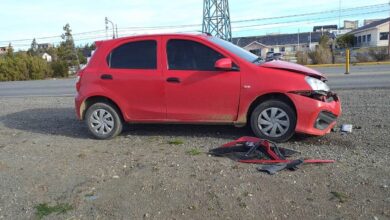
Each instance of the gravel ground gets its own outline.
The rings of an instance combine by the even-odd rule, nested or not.
[[[303,165],[298,171],[283,171],[273,176],[256,171],[256,165],[237,163],[228,159],[210,157],[205,153],[210,149],[244,135],[252,135],[248,129],[225,126],[153,125],[129,125],[120,137],[107,141],[92,140],[84,124],[75,119],[72,98],[0,98],[0,219],[38,219],[36,206],[40,204],[70,204],[73,209],[63,213],[47,215],[47,219],[273,219],[390,219],[390,164],[389,159],[390,125],[390,105],[389,90],[340,90],[343,105],[343,114],[338,123],[350,123],[362,127],[345,136],[335,132],[322,137],[312,137],[297,135],[289,142],[279,145],[301,151],[303,157],[337,159],[337,163],[321,165]]]

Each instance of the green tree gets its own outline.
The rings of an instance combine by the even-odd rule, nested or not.
[[[93,50],[97,49],[96,48],[95,44],[88,44],[88,43],[83,46],[81,44],[78,48],[77,46],[78,55],[80,62],[80,64],[86,64],[87,62],[87,57],[90,57]]]
[[[30,49],[28,50],[28,54],[33,55],[31,56],[36,56],[38,53],[38,45],[35,38],[32,40],[32,41]]]
[[[51,64],[52,74],[53,77],[66,77],[68,76],[69,68],[68,64],[65,61],[59,60],[55,61],[54,60]]]
[[[57,49],[58,60],[63,61],[69,66],[79,66],[79,63],[76,50],[74,43],[73,37],[71,33],[70,25],[66,24],[63,28],[64,32],[62,36],[63,41],[61,42],[59,47]]]
[[[332,59],[332,53],[330,47],[330,39],[327,35],[323,35],[320,39],[319,44],[314,51],[309,52],[308,55],[312,61],[313,64],[322,64],[331,63]]]
[[[340,36],[336,39],[336,43],[339,48],[349,48],[353,46],[354,39],[354,35],[350,34],[345,34]]]
[[[12,46],[10,42],[8,46],[7,55],[8,57],[12,57],[14,53],[13,47]]]

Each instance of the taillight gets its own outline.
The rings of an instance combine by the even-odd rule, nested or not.
[[[81,84],[81,80],[82,72],[81,71],[77,74],[75,83],[76,89],[76,91],[79,92]]]

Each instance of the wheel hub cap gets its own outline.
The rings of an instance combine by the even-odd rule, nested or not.
[[[289,117],[285,111],[279,108],[272,107],[266,109],[261,112],[258,118],[258,126],[261,131],[266,135],[270,137],[279,137],[283,135],[287,132],[290,125]]]
[[[90,119],[90,124],[94,132],[98,134],[106,134],[112,131],[112,130],[114,126],[114,121],[112,115],[107,111],[103,109],[97,109],[91,114]]]

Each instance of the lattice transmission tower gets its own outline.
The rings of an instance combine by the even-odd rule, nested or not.
[[[230,41],[232,40],[232,35],[229,9],[228,0],[204,0],[203,9],[203,15],[202,32],[211,34],[220,38]]]

